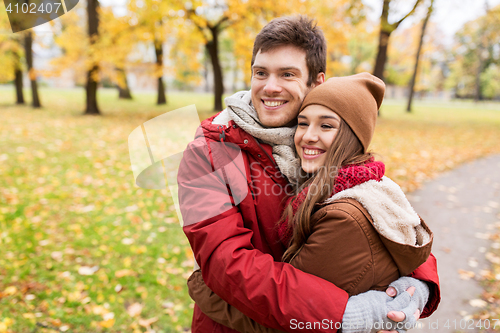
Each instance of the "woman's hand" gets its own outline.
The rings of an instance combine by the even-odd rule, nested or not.
[[[389,319],[390,319],[396,322],[403,322],[406,318],[406,314],[402,311],[390,311],[387,315]],[[393,297],[397,296],[397,290],[393,287],[389,287],[386,291],[387,295]],[[412,297],[415,291],[415,287],[412,286],[406,290],[410,295]],[[414,313],[413,315],[416,321],[419,319],[420,315],[420,311],[418,308]],[[393,331],[380,331],[377,333],[399,333],[395,330],[391,330]]]

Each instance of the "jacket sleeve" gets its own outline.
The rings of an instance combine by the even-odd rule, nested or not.
[[[190,296],[200,308],[203,313],[216,322],[242,333],[274,333],[283,332],[283,331],[266,327],[258,323],[245,315],[240,311],[226,302],[211,290],[204,282],[202,276],[201,271],[197,269],[189,278],[187,282]]]
[[[291,323],[295,321],[321,322],[323,320],[341,322],[348,297],[346,292],[327,281],[299,270],[287,263],[275,262],[273,257],[254,248],[252,244],[252,230],[245,227],[238,206],[234,204],[234,196],[227,197],[227,187],[223,177],[237,175],[237,172],[226,172],[222,175],[214,173],[207,145],[195,140],[184,153],[178,172],[179,200],[183,221],[183,229],[190,242],[196,260],[200,265],[204,281],[216,294],[251,318],[266,326],[290,332],[297,332],[297,328],[292,328]],[[318,332],[333,331],[319,329]]]
[[[440,294],[440,290],[439,279],[437,271],[437,263],[436,259],[431,252],[427,261],[420,266],[412,273],[409,276],[420,280],[426,282],[430,289],[429,298],[427,303],[420,317],[425,318],[431,315],[437,308],[439,304],[441,299]]]

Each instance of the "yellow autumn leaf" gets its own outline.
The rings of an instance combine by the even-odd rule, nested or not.
[[[124,270],[119,270],[115,272],[115,276],[118,278],[124,277],[127,276],[136,276],[137,274],[136,272],[130,269],[122,269]]]
[[[464,280],[468,280],[475,277],[475,273],[473,271],[469,271],[461,269],[458,270],[458,271],[460,279]]]
[[[28,319],[34,319],[36,318],[34,314],[32,313],[25,313],[21,316],[23,316],[23,318]]]
[[[98,325],[104,328],[111,328],[115,323],[115,318],[112,318],[110,319],[98,322]]]
[[[7,296],[11,296],[17,293],[18,289],[14,286],[10,286],[8,287],[4,290],[3,294]]]
[[[8,318],[4,318],[0,323],[0,333],[5,333],[10,332],[9,330],[9,326],[10,326],[15,322],[12,319]]]

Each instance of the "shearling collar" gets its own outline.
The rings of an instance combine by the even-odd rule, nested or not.
[[[371,180],[335,194],[323,203],[330,203],[336,200],[346,198],[352,198],[359,202],[368,212],[372,218],[375,229],[381,234],[389,239],[399,243],[415,246],[424,246],[431,240],[431,236],[422,226],[420,222],[420,218],[411,205],[403,192],[399,186],[389,178],[384,176],[381,181]]]

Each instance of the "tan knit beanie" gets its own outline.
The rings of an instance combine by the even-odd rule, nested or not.
[[[336,113],[348,124],[360,141],[366,153],[373,136],[377,117],[378,110],[383,100],[385,89],[385,85],[383,81],[376,77],[366,72],[350,76],[342,77],[334,77],[329,79],[312,90],[305,98],[300,110],[301,111],[308,106],[316,104],[324,106],[330,109]]]

